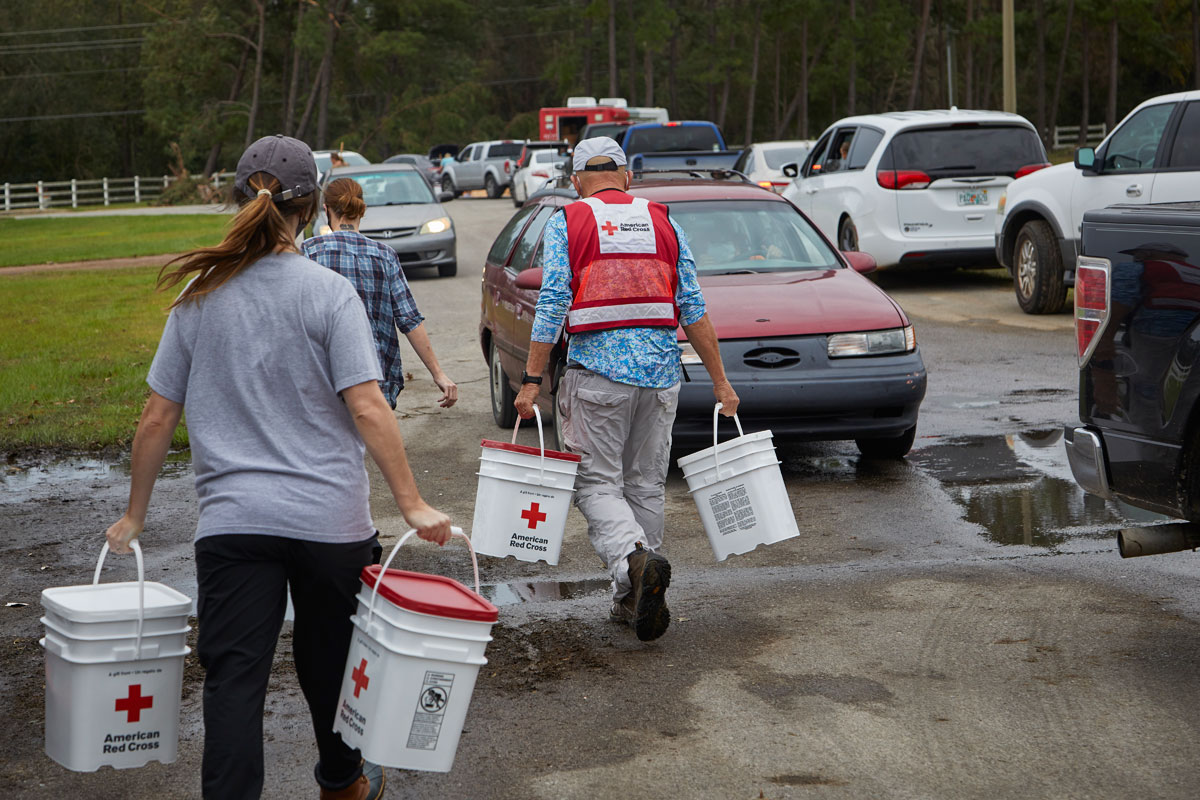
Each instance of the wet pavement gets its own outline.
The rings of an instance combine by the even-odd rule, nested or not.
[[[671,629],[650,646],[607,621],[608,585],[578,513],[571,512],[559,565],[481,558],[482,591],[501,608],[452,773],[389,772],[389,798],[623,798],[647,792],[687,798],[1055,798],[1194,797],[1200,770],[1195,704],[1200,700],[1200,564],[1191,552],[1122,561],[1114,551],[1117,530],[1165,524],[1161,517],[1084,495],[1069,478],[1060,427],[1075,417],[1071,332],[974,317],[945,321],[947,298],[969,304],[971,292],[986,292],[989,309],[1004,309],[1001,287],[942,275],[942,288],[896,292],[915,323],[931,379],[914,450],[905,461],[869,462],[848,442],[782,446],[781,466],[801,536],[716,563],[681,475],[673,468],[668,483],[666,552],[674,567]],[[18,734],[0,748],[0,782],[6,797],[197,798],[202,669],[192,654],[186,664],[180,761],[127,772],[68,773],[41,754],[42,672],[38,595],[42,587],[90,581],[104,527],[121,513],[127,491],[127,464],[84,456],[43,464],[8,463],[0,471],[0,601],[29,604],[0,610],[0,712]],[[479,278],[472,268],[512,208],[503,200],[453,204],[464,268],[458,278],[412,280],[440,361],[460,386],[462,401],[448,412],[436,409],[437,391],[415,360],[398,415],[423,495],[462,523],[471,520],[480,439],[497,437],[488,406],[486,368],[476,341]],[[312,796],[313,735],[290,661],[290,633],[284,629],[264,719],[269,795]],[[144,541],[148,576],[195,596],[190,537],[196,514],[190,473],[182,453],[156,488]],[[395,566],[470,580],[470,560],[460,543],[441,549],[422,543],[406,546]],[[406,529],[373,467],[372,510],[387,545]],[[129,579],[130,561],[110,558],[104,580]]]

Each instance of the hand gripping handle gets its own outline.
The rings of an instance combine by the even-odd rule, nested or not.
[[[139,602],[135,644],[135,659],[141,659],[141,644],[144,620],[145,584],[143,555],[138,540],[134,539],[129,543],[135,555],[138,577]],[[110,550],[107,540],[103,545],[93,577],[93,585],[97,585],[106,556]]]
[[[373,618],[373,614],[377,596],[385,573],[402,546],[408,539],[417,533],[414,528],[402,536],[393,548],[381,567],[379,574],[376,579],[368,609],[368,616],[365,624],[369,626]],[[477,557],[470,539],[461,528],[451,527],[452,536],[463,539],[467,544],[472,561],[476,594],[480,593],[480,583]]]

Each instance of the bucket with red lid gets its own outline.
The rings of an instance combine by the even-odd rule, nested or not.
[[[347,745],[360,750],[364,759],[388,767],[447,773],[452,767],[480,665],[488,663],[483,655],[499,610],[479,594],[478,568],[473,550],[475,591],[445,576],[387,569],[401,547],[416,531],[410,531],[400,539],[383,565],[364,567],[356,614],[350,618],[354,626],[334,726]],[[471,542],[458,528],[453,534]]]
[[[544,561],[557,566],[580,459],[580,455],[546,449],[539,409],[534,406],[539,438],[539,448],[515,444],[519,418],[510,443],[483,440],[479,477],[471,539],[476,552],[501,558],[511,556],[522,561]]]

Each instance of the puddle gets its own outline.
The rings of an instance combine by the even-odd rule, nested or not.
[[[115,460],[107,460],[81,456],[40,463],[11,464],[0,467],[0,505],[21,503],[33,500],[40,500],[78,492],[82,486],[95,489],[127,481],[129,474],[129,461],[127,457]],[[170,452],[160,477],[173,477],[181,474],[190,468],[190,451]]]
[[[906,460],[939,480],[950,495],[965,508],[966,519],[982,526],[991,540],[1000,544],[1054,547],[1075,538],[1115,540],[1116,528],[1147,526],[1169,518],[1118,501],[1107,501],[1084,492],[1073,480],[1062,439],[1061,429],[1028,432],[1005,436],[958,439],[914,450]]]
[[[579,581],[511,583],[485,585],[481,587],[481,594],[496,606],[512,605],[529,602],[548,602],[581,598],[585,596],[610,591],[610,581],[606,579],[587,579]]]

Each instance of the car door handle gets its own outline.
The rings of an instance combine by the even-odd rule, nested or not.
[[[975,221],[979,221],[984,219],[984,213],[974,213],[965,215],[968,222]]]
[[[1129,197],[1140,197],[1142,194],[1142,186],[1139,184],[1134,184],[1127,187],[1125,194]]]

